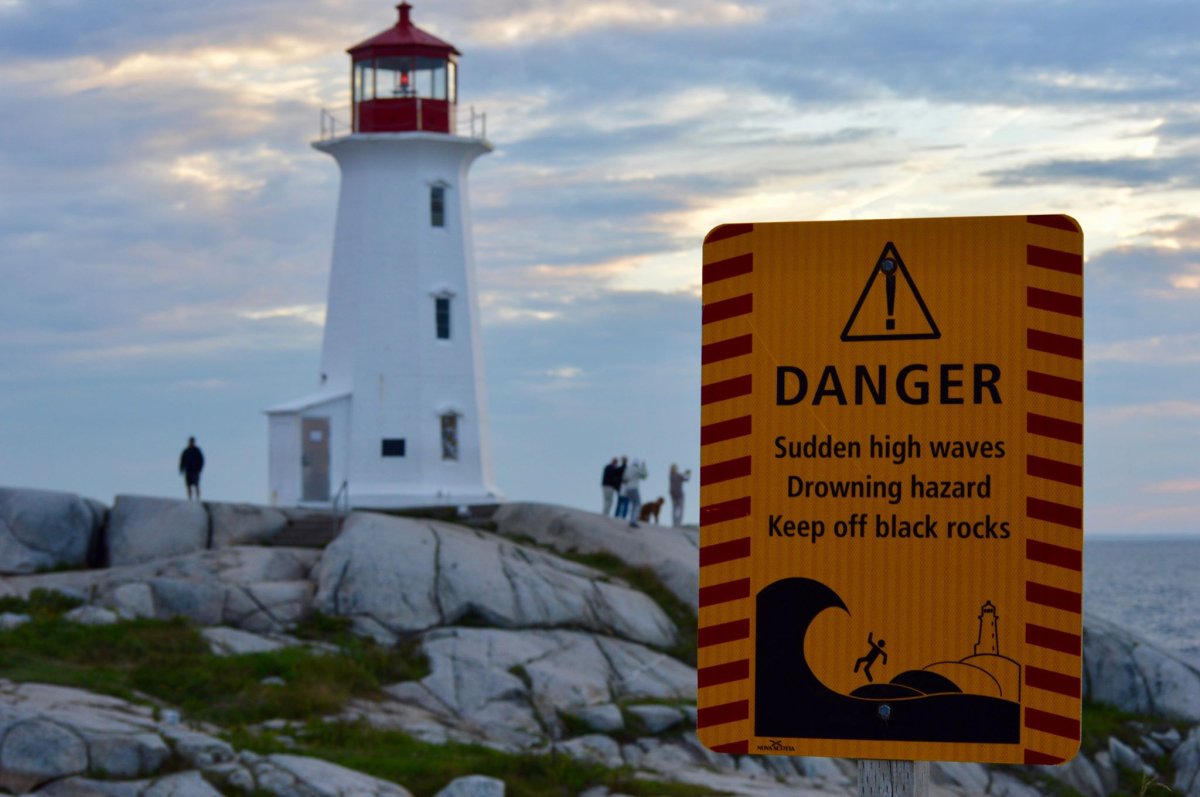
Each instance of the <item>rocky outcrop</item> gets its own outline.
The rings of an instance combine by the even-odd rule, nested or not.
[[[589,709],[616,712],[616,723],[621,723],[618,704],[646,700],[695,702],[695,670],[659,652],[635,643],[574,631],[507,631],[496,629],[453,628],[433,631],[423,636],[422,649],[430,660],[431,674],[420,681],[395,684],[384,689],[392,699],[424,710],[445,724],[466,732],[470,738],[514,749],[527,748],[564,735],[563,714],[586,715]]]
[[[220,793],[197,772],[185,772],[159,778],[134,781],[122,781],[81,777],[73,777],[52,782],[32,794],[42,797],[221,797]]]
[[[150,709],[75,689],[35,684],[14,684],[0,680],[0,787],[20,794],[56,780],[88,774],[119,778],[134,779],[159,771],[172,753],[158,733]]]
[[[505,797],[506,788],[504,782],[498,779],[479,775],[471,775],[457,778],[436,794],[435,797]]]
[[[661,608],[648,597],[621,583],[607,581],[603,573],[495,535],[447,523],[356,512],[349,518],[340,536],[326,549],[316,572],[318,587],[315,605],[324,613],[352,618],[359,629],[381,640],[394,640],[397,636],[469,620],[502,628],[581,628],[666,648],[676,640],[677,630]]]
[[[242,503],[205,502],[211,525],[210,547],[217,548],[235,545],[268,545],[289,523],[289,515],[276,508]]]
[[[69,493],[29,489],[0,488],[0,574],[20,574],[65,567],[83,567],[87,565],[89,553],[98,543],[98,537],[105,521],[107,510],[102,504]]]
[[[311,612],[315,586],[308,576],[321,553],[315,550],[242,546],[212,550],[135,565],[91,571],[78,571],[9,578],[0,583],[0,593],[25,597],[38,588],[59,591],[113,611],[122,617],[145,617],[163,619],[182,616],[204,626],[227,625],[254,632],[278,632],[286,629]]]
[[[526,538],[559,552],[585,554],[608,553],[633,566],[649,568],[675,596],[696,611],[698,607],[698,531],[693,528],[677,528],[647,524],[632,529],[626,522],[590,512],[559,506],[535,503],[511,503],[500,506],[493,518],[501,535],[513,538]]]
[[[140,496],[118,495],[114,501],[107,533],[107,560],[109,565],[116,567],[183,555],[207,549],[209,539],[209,518],[204,506],[199,502]]]
[[[322,760],[292,755],[260,756],[234,750],[229,744],[197,730],[155,719],[151,709],[78,689],[31,684],[16,684],[0,680],[0,789],[18,794],[31,793],[60,797],[220,797],[221,793],[210,782],[225,783],[235,790],[265,792],[285,797],[412,797],[405,788]]]
[[[0,575],[102,565],[124,566],[227,546],[269,544],[284,530],[312,513],[244,503],[201,502],[170,498],[126,495],[117,496],[111,511],[104,504],[69,493],[42,490],[0,487]]]
[[[1157,715],[1195,723],[1200,722],[1200,672],[1193,665],[1141,638],[1134,633],[1105,620],[1090,615],[1085,617],[1083,638],[1084,696],[1130,712]]]
[[[248,777],[237,772],[234,785],[251,785],[277,795],[291,797],[412,797],[411,793],[402,787],[323,760],[301,756],[278,754],[263,757],[242,753],[243,769]]]
[[[0,595],[28,596],[39,587],[78,596],[86,604],[63,615],[70,622],[107,625],[129,617],[187,617],[199,624],[213,653],[241,655],[299,645],[328,651],[331,646],[297,640],[285,631],[315,608],[352,619],[356,630],[388,643],[401,637],[417,639],[431,669],[421,680],[387,685],[378,699],[355,699],[339,715],[434,742],[469,741],[516,752],[552,752],[747,797],[848,794],[855,788],[853,762],[829,759],[718,755],[704,748],[695,737],[695,671],[665,653],[677,640],[677,629],[652,599],[618,579],[554,553],[611,554],[632,566],[650,568],[678,598],[695,608],[698,564],[696,531],[625,524],[587,512],[534,504],[509,504],[495,514],[500,535],[434,521],[356,513],[326,551],[247,545],[273,541],[291,521],[286,513],[263,507],[120,497],[114,511],[110,551],[129,563],[108,569],[0,576]],[[403,786],[297,755],[256,756],[184,724],[160,722],[150,709],[73,689],[0,682],[0,791],[72,797],[202,797],[258,790],[279,795],[407,797]],[[1200,722],[1200,673],[1192,665],[1109,623],[1089,616],[1084,627],[1084,694],[1132,712]],[[1020,769],[1021,778],[1049,777],[1088,797],[1104,797],[1120,788],[1122,772],[1155,772],[1186,797],[1200,797],[1200,733],[1142,723],[1060,767]],[[932,797],[1037,797],[1039,790],[1010,771],[968,763],[933,765]],[[468,778],[451,785],[441,797],[500,797],[503,782]],[[0,513],[0,561],[8,549],[3,533],[34,515]],[[0,629],[32,622],[30,615],[0,615]],[[54,494],[45,506],[67,507],[78,498]],[[263,726],[284,731],[288,723],[273,719]],[[102,520],[103,506],[82,503]],[[303,728],[286,730],[300,740]]]
[[[1176,793],[1185,797],[1200,797],[1200,726],[1192,729],[1188,736],[1174,751],[1172,758],[1172,764],[1175,770],[1175,777],[1172,785]]]

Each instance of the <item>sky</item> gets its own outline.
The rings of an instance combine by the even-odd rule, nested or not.
[[[460,49],[460,104],[484,111],[494,152],[472,166],[470,184],[496,480],[508,498],[598,508],[600,468],[615,453],[648,460],[647,497],[665,493],[669,463],[698,467],[701,240],[719,222],[1070,213],[1085,229],[1085,523],[1089,534],[1171,534],[1200,532],[1200,9],[1193,0],[909,0],[761,0],[422,0],[413,9],[414,22]],[[205,498],[266,502],[266,407],[311,393],[316,385],[338,180],[335,162],[312,148],[323,107],[346,118],[348,47],[394,24],[393,3],[381,0],[0,0],[0,365],[0,485],[69,490],[110,503],[115,494],[184,495],[175,465],[189,434],[206,452]]]

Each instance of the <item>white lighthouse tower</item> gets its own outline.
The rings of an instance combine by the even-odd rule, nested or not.
[[[352,131],[313,144],[336,159],[341,176],[318,391],[313,395],[269,409],[269,479],[272,502],[281,505],[326,505],[342,493],[351,506],[379,508],[494,503],[500,499],[492,479],[467,186],[467,172],[474,159],[492,150],[474,116],[460,129],[457,110],[457,49],[412,24],[410,4],[402,2],[395,26],[349,49],[352,62]]]

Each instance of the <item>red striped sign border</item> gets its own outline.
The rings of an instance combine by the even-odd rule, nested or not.
[[[701,409],[722,411],[721,419],[701,424],[701,448],[724,446],[713,450],[729,451],[728,445],[749,438],[752,430],[752,416],[736,414],[740,405],[734,402],[750,398],[754,386],[749,357],[753,352],[753,338],[739,322],[754,311],[753,292],[736,293],[738,284],[725,281],[754,274],[754,253],[748,250],[754,225],[724,225],[713,230],[704,241],[707,245],[721,240],[722,246],[745,251],[703,265],[702,281],[706,291],[714,287],[724,289],[723,298],[704,301],[701,322],[712,341],[702,346]],[[702,575],[751,557],[751,536],[737,533],[736,524],[751,515],[751,499],[748,490],[739,495],[735,484],[753,474],[753,457],[746,450],[707,463],[700,468],[701,497],[700,518],[702,532],[699,556]],[[725,576],[700,588],[699,601],[702,623],[711,608],[721,606],[724,618],[731,609],[736,618],[698,628],[698,647],[703,650],[743,642],[750,637],[750,579]],[[742,656],[697,668],[697,689],[747,682],[750,677],[750,660]],[[706,705],[697,712],[697,728],[726,725],[750,719],[750,703],[746,698],[713,706]],[[747,754],[748,738],[737,738],[712,747],[720,753]],[[722,500],[707,500],[705,486],[734,487],[734,497],[724,490]],[[721,363],[722,379],[705,379],[710,366]],[[704,530],[721,529],[720,541],[709,542]],[[743,372],[729,377],[731,370]]]
[[[1025,737],[1024,760],[1026,764],[1059,764],[1065,756],[1037,749],[1043,734],[1077,743],[1080,738],[1079,720],[1041,707],[1050,704],[1040,696],[1081,700],[1081,635],[1063,628],[1080,629],[1082,592],[1040,582],[1033,574],[1045,566],[1079,575],[1082,570],[1082,464],[1083,338],[1039,326],[1062,328],[1063,319],[1083,319],[1081,232],[1075,222],[1067,216],[1028,216],[1032,239],[1036,226],[1072,233],[1080,237],[1070,240],[1074,251],[1030,243],[1025,247],[1028,269],[1026,349],[1039,355],[1040,366],[1028,368],[1024,379],[1031,405],[1056,408],[1026,415],[1026,431],[1030,446],[1025,469],[1030,492],[1026,494],[1027,535],[1025,557],[1031,565],[1026,583],[1026,600],[1031,617],[1048,618],[1057,628],[1026,620],[1025,644],[1052,652],[1069,672],[1024,663],[1023,725],[1034,734]],[[1055,485],[1055,495],[1073,495],[1075,504],[1032,495],[1036,484]],[[1057,401],[1032,401],[1037,397],[1049,397]],[[1042,454],[1047,449],[1058,452],[1054,457]],[[1063,459],[1064,443],[1071,454]],[[1058,748],[1047,740],[1046,748]]]

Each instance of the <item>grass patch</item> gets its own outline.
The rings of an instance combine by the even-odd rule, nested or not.
[[[455,778],[467,773],[487,775],[505,780],[509,797],[571,797],[593,786],[607,786],[612,792],[640,797],[699,797],[713,792],[700,787],[635,778],[629,768],[612,769],[596,764],[583,763],[564,755],[507,754],[484,746],[454,743],[434,744],[422,742],[402,732],[376,730],[363,723],[311,723],[296,739],[296,747],[286,748],[273,741],[270,735],[234,734],[230,741],[237,747],[261,753],[288,752],[321,758],[404,786],[417,797],[431,797]]]
[[[1140,773],[1140,782],[1136,793],[1136,797],[1151,797],[1161,791],[1168,793],[1172,793],[1173,789],[1166,784],[1158,780],[1156,776],[1144,773]]]
[[[531,677],[527,669],[522,664],[515,664],[508,668],[508,672],[519,679],[524,685],[528,689],[532,690],[533,686]]]
[[[1082,738],[1080,754],[1090,757],[1107,750],[1110,738],[1115,738],[1137,751],[1149,729],[1167,729],[1173,727],[1186,731],[1186,725],[1156,716],[1125,711],[1105,703],[1084,699],[1082,715]],[[1169,787],[1139,771],[1116,767],[1117,787],[1108,797],[1164,797],[1162,790],[1171,791]],[[1055,797],[1082,797],[1077,790],[1049,776],[1028,769],[1016,771],[1019,777],[1045,794]],[[1159,760],[1146,760],[1160,772],[1171,772],[1170,757],[1164,756]]]
[[[1105,703],[1084,699],[1082,713],[1082,749],[1089,755],[1101,750],[1107,749],[1108,739],[1113,736],[1135,750],[1141,746],[1141,741],[1150,729],[1166,730],[1173,727],[1186,736],[1188,725],[1158,716],[1125,711]],[[1140,788],[1138,784],[1130,793],[1137,794]]]
[[[61,616],[72,609],[82,605],[83,601],[60,592],[38,588],[32,591],[28,598],[21,598],[13,596],[0,597],[0,613],[26,614],[36,619],[46,619]]]
[[[1107,747],[1108,737],[1116,737],[1128,744],[1132,734],[1128,724],[1139,719],[1139,716],[1104,703],[1088,700],[1084,700],[1082,710],[1082,724],[1083,748],[1089,755]]]
[[[186,717],[228,725],[259,722],[274,718],[306,720],[338,712],[351,697],[377,697],[380,686],[427,672],[427,662],[411,647],[386,648],[351,636],[339,653],[324,654],[297,647],[239,656],[214,656],[198,630],[186,621],[133,620],[108,626],[83,626],[49,615],[0,635],[0,677],[79,687],[127,699],[148,696],[178,706]],[[283,678],[283,685],[262,684],[267,677]]]
[[[1019,769],[1013,772],[1020,780],[1031,786],[1042,794],[1051,797],[1085,797],[1082,793],[1068,785],[1047,775]]]
[[[391,647],[386,647],[352,632],[352,621],[347,618],[336,617],[315,612],[306,618],[292,630],[292,634],[300,638],[336,645],[342,657],[352,659],[373,675],[378,683],[385,684],[422,679],[431,673],[428,659],[420,649],[419,639],[415,636],[401,639]]]
[[[557,713],[559,720],[562,724],[564,731],[565,738],[572,738],[594,734],[598,732],[584,720],[574,715],[559,710]]]
[[[678,629],[679,637],[675,645],[663,651],[669,655],[694,667],[697,662],[697,618],[691,607],[672,593],[650,568],[629,565],[614,554],[603,552],[591,554],[557,553],[562,557],[596,569],[608,575],[624,581],[635,589],[644,593],[662,608]]]

